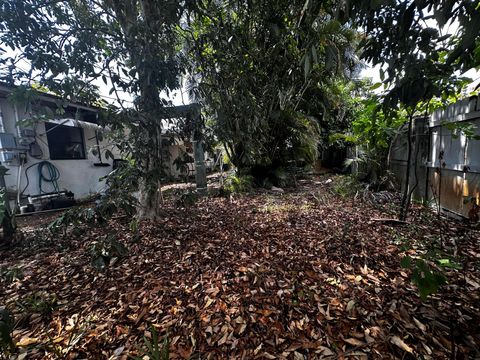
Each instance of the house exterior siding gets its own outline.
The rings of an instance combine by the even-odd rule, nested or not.
[[[18,160],[10,162],[2,162],[2,165],[9,169],[9,173],[5,177],[5,184],[9,194],[15,194],[18,190],[18,177],[19,167],[21,176],[20,187],[21,192],[24,188],[23,195],[40,195],[38,169],[33,165],[43,161],[50,161],[58,170],[60,176],[58,180],[59,189],[72,191],[77,199],[89,196],[102,190],[106,184],[98,180],[112,171],[112,160],[102,157],[103,162],[111,166],[100,167],[93,165],[99,162],[98,156],[93,154],[92,150],[98,148],[95,136],[95,125],[82,127],[86,159],[51,160],[49,150],[45,127],[45,122],[41,121],[35,127],[35,142],[41,150],[43,156],[36,158],[31,156],[27,148],[14,150],[13,153],[21,153],[26,154],[26,161],[22,166]],[[0,98],[0,110],[2,114],[4,133],[14,135],[18,145],[19,137],[16,125],[16,119],[23,119],[29,117],[17,107],[17,116],[15,112],[15,107],[6,97]],[[44,192],[54,191],[52,184],[44,183],[42,187]],[[107,148],[114,150],[106,141],[100,141],[100,148]],[[26,175],[26,168],[30,169]],[[34,129],[27,126],[26,128]]]

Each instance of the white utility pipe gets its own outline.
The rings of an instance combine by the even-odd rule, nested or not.
[[[0,105],[0,133],[5,133],[5,129],[3,121],[3,115],[1,107],[1,103]]]
[[[17,152],[18,160],[19,162],[17,174],[17,195],[15,208],[15,212],[20,206],[21,188],[21,173],[23,166],[24,162],[26,161],[26,157],[24,158],[19,155],[21,154]],[[16,104],[14,104],[15,127],[16,129],[18,138],[22,137],[21,129],[18,123],[19,121],[18,109]]]
[[[15,213],[18,208],[19,210],[20,205],[20,201],[21,189],[20,190],[21,182],[21,173],[23,165],[23,160],[19,159],[19,162],[17,174],[17,196],[15,208]]]
[[[17,132],[17,136],[20,138],[21,136],[22,138],[20,126],[18,124],[19,120],[18,109],[16,104],[14,104],[14,109],[15,123],[15,127]]]

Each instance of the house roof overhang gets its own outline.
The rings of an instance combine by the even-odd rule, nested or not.
[[[45,93],[37,91],[36,98],[42,102],[53,104],[58,104],[62,101],[62,106],[66,107],[70,107],[90,112],[97,113],[101,110],[101,108],[84,104],[77,102],[67,101],[59,96],[53,94]],[[0,97],[5,97],[12,93],[16,89],[20,87],[17,85],[12,85],[0,82]]]

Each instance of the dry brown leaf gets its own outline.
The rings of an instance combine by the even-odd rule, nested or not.
[[[364,346],[365,344],[365,343],[355,338],[347,338],[349,339],[345,339],[344,341],[349,344],[355,346]]]
[[[354,300],[350,300],[347,304],[346,309],[347,312],[349,312],[353,309],[355,305],[355,301]]]
[[[126,347],[121,356],[143,345],[143,334],[152,337],[149,324],[154,324],[160,339],[169,334],[172,357],[179,359],[198,352],[202,358],[320,358],[329,356],[366,358],[364,352],[370,356],[395,357],[400,350],[427,358],[446,358],[451,347],[449,318],[456,316],[465,335],[457,346],[458,358],[469,358],[476,348],[475,326],[480,322],[476,291],[464,291],[466,278],[468,289],[480,288],[480,274],[472,267],[465,267],[465,277],[448,270],[449,293],[460,306],[447,307],[442,289],[435,296],[439,307],[421,304],[406,271],[400,267],[399,256],[405,255],[392,240],[392,235],[418,242],[445,231],[445,252],[451,249],[450,239],[455,238],[462,256],[472,263],[480,257],[476,240],[480,235],[479,230],[460,228],[453,230],[432,219],[425,221],[424,212],[417,207],[412,208],[410,220],[416,227],[374,226],[367,220],[380,212],[359,199],[340,199],[332,194],[332,205],[311,205],[311,197],[305,199],[303,190],[331,192],[323,188],[311,189],[311,180],[301,180],[298,188],[289,190],[284,199],[259,193],[229,202],[219,198],[204,198],[193,208],[175,208],[166,197],[162,216],[155,220],[139,223],[140,241],[134,242],[124,218],[102,227],[90,226],[80,238],[73,234],[54,240],[59,246],[31,250],[20,246],[2,252],[0,268],[24,267],[24,279],[9,285],[0,277],[0,302],[16,311],[16,304],[39,292],[56,294],[59,306],[48,321],[40,314],[19,315],[21,330],[15,330],[13,336],[16,340],[35,336],[39,343],[29,344],[28,357],[38,358],[45,343],[64,345],[70,335],[84,329],[72,353],[79,349],[86,358],[107,358],[115,348]],[[97,273],[86,260],[92,241],[113,233],[128,247],[129,256],[119,261],[107,273]],[[262,211],[266,204],[272,204],[273,212]],[[393,328],[398,339],[385,335]],[[416,346],[404,342],[414,338]],[[67,258],[63,249],[70,249]],[[72,316],[73,308],[80,313]],[[394,345],[385,344],[385,339]]]
[[[338,306],[342,303],[341,302],[338,298],[332,298],[329,303],[330,305],[334,306]]]
[[[413,320],[419,329],[423,331],[421,332],[426,332],[426,326],[417,319],[414,317],[413,316]]]
[[[225,332],[221,339],[219,340],[217,344],[220,345],[218,346],[225,344],[228,338],[228,336],[229,334]]]
[[[206,303],[204,307],[204,309],[208,308],[214,301],[213,299],[209,298],[208,298]]]
[[[16,346],[27,346],[39,343],[40,341],[39,339],[35,337],[36,338],[27,337],[23,337],[21,340],[16,343]]]
[[[391,343],[397,346],[403,350],[409,353],[413,353],[413,349],[405,343],[402,339],[397,336],[392,336],[390,340]]]

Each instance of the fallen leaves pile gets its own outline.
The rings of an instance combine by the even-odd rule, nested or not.
[[[281,193],[264,191],[235,198],[204,198],[188,208],[178,208],[172,200],[166,202],[161,218],[156,222],[140,222],[137,235],[129,230],[130,219],[120,217],[101,227],[74,229],[52,241],[42,239],[39,232],[37,238],[3,251],[0,263],[2,269],[21,269],[22,276],[8,281],[4,275],[0,280],[0,307],[4,306],[15,314],[14,340],[18,358],[123,359],[140,354],[156,332],[162,341],[168,336],[169,357],[179,359],[200,358],[289,359],[404,358],[447,359],[454,350],[457,359],[480,358],[480,260],[479,231],[453,220],[438,220],[429,211],[415,208],[408,225],[384,223],[371,219],[386,217],[386,210],[353,198],[342,198],[332,192],[332,185],[319,178],[301,182],[298,188]],[[414,244],[431,241],[435,237],[443,239],[445,249],[451,249],[462,262],[462,269],[452,269],[447,272],[448,282],[437,294],[422,302],[406,271],[399,264],[406,252],[413,257],[418,249]],[[113,236],[129,250],[126,257],[112,259],[105,271],[100,272],[92,266],[91,243],[108,235]]]

